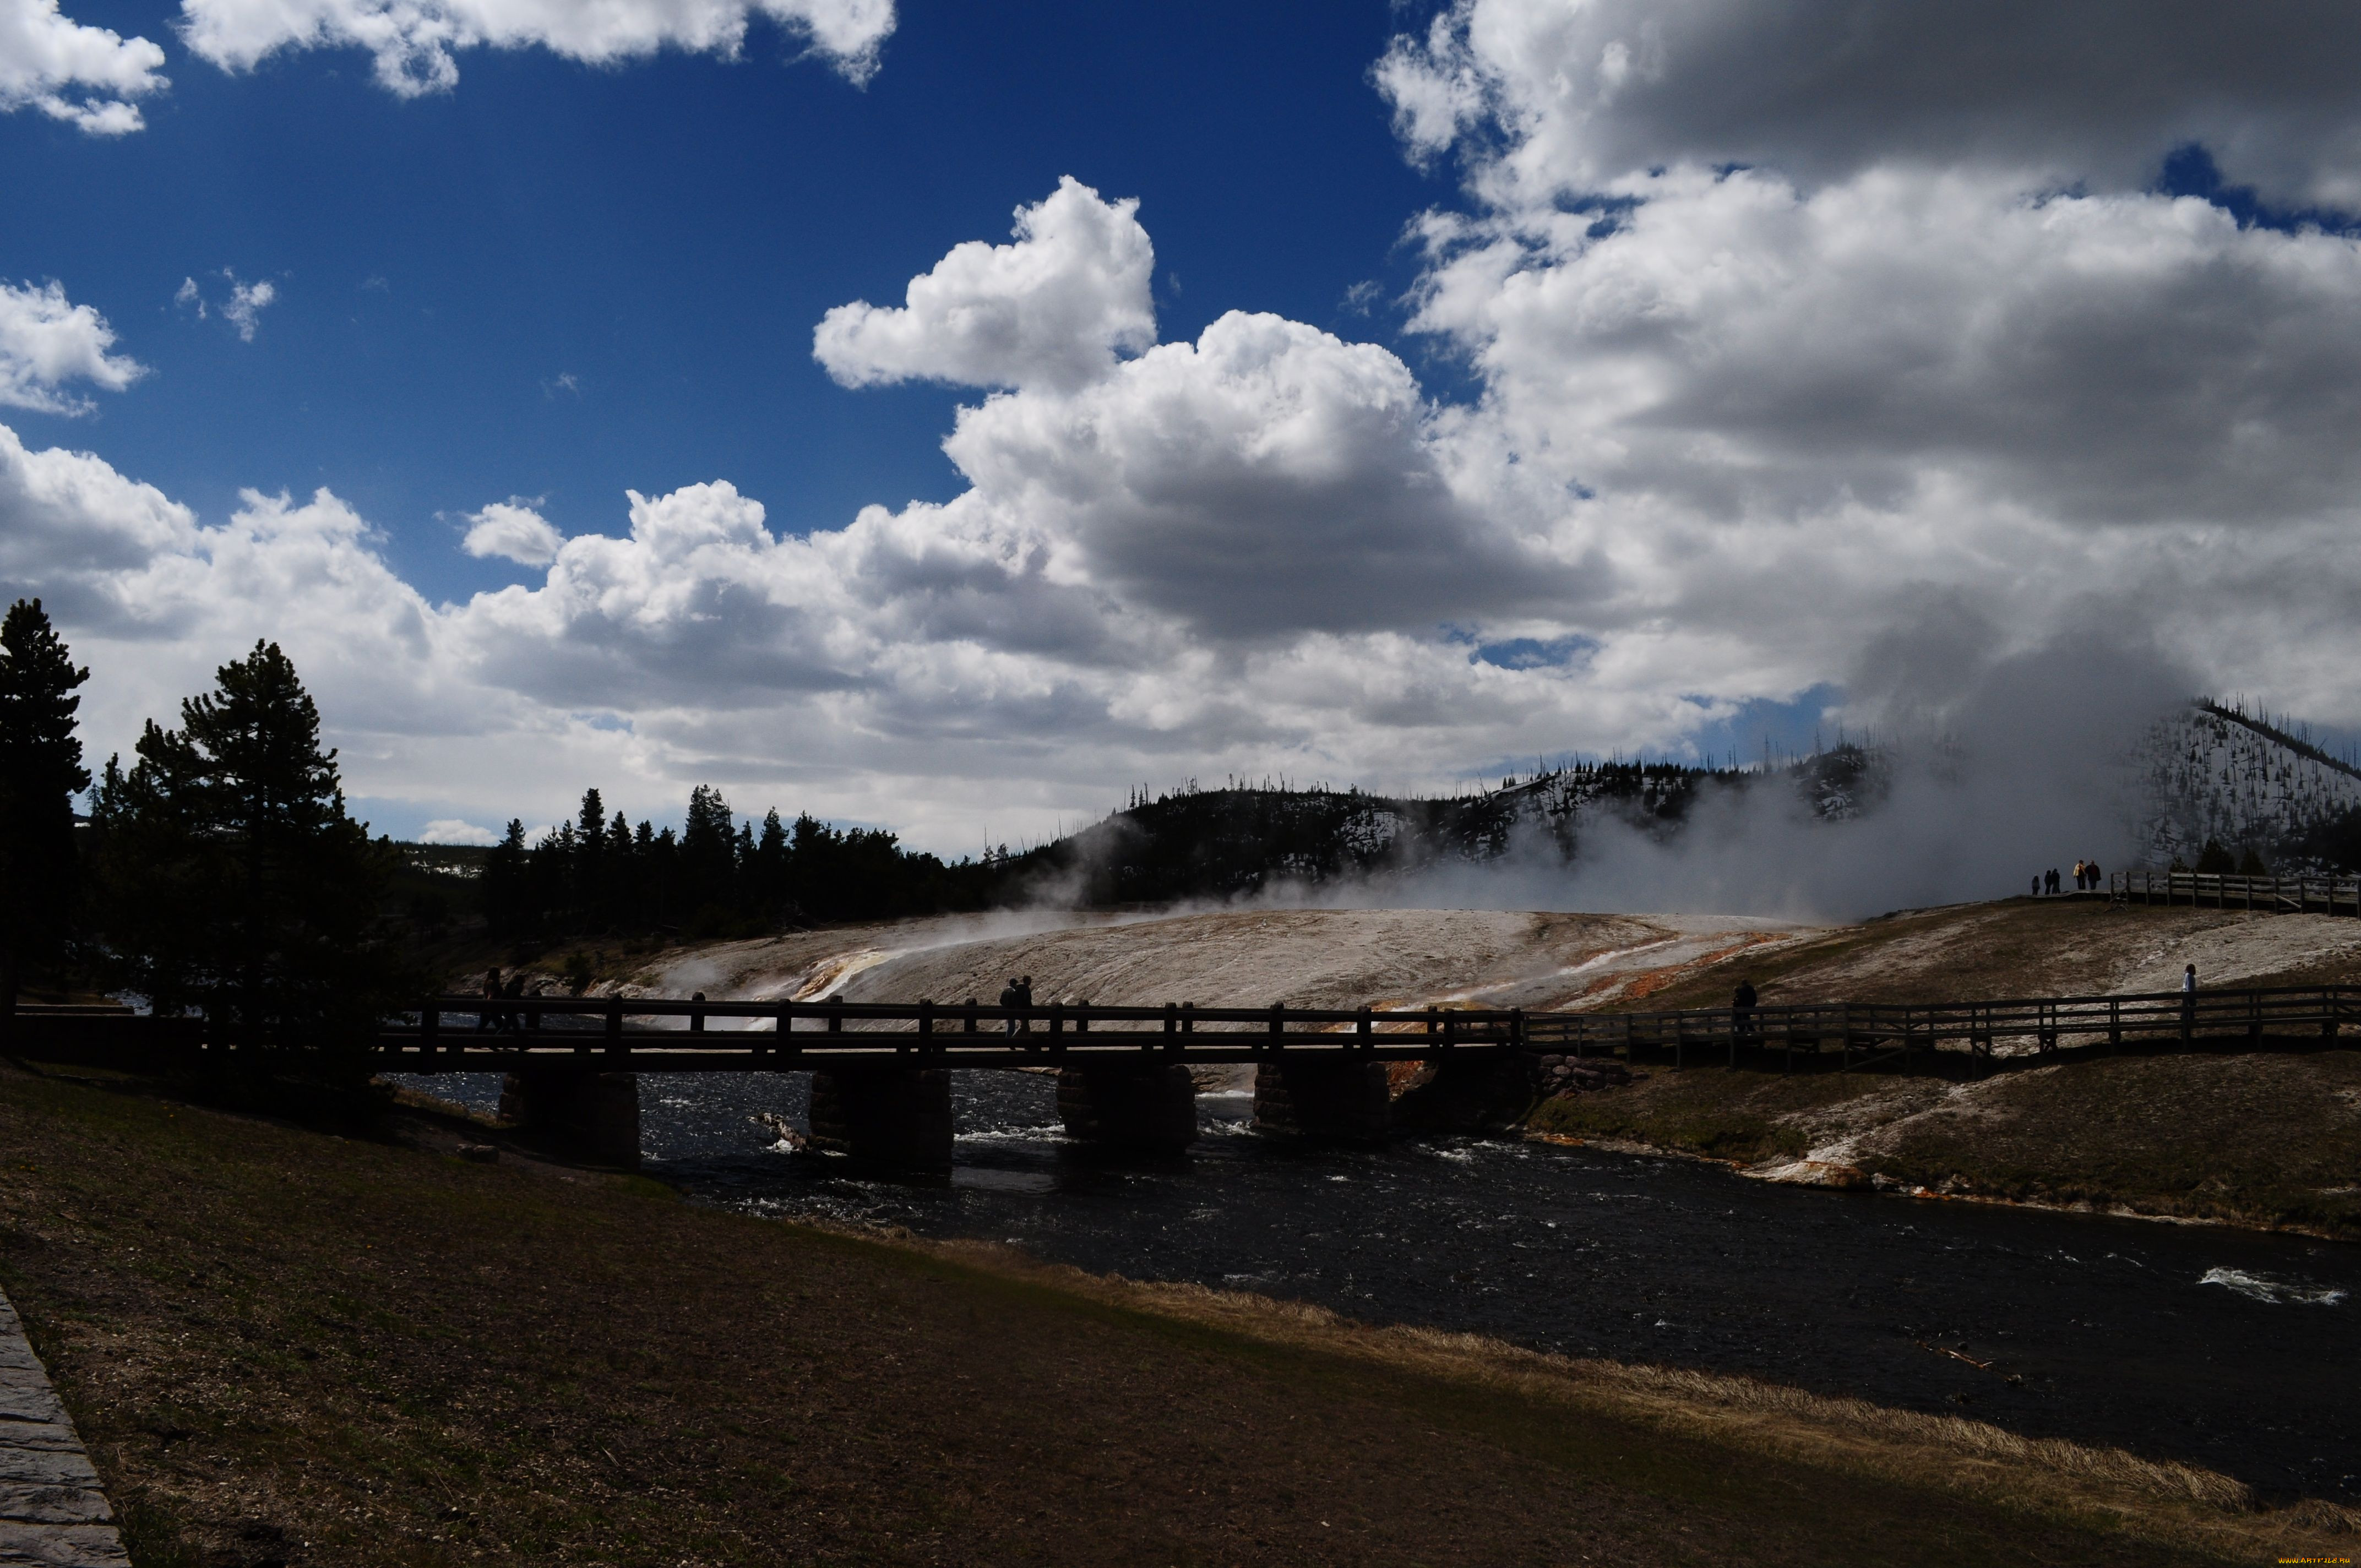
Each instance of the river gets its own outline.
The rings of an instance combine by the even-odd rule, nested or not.
[[[924,1235],[987,1238],[1093,1271],[1225,1287],[1314,1302],[1359,1319],[1480,1332],[1542,1351],[1745,1374],[1827,1394],[1978,1418],[2028,1435],[2062,1437],[2201,1464],[2279,1496],[2299,1493],[2361,1504],[2361,1249],[2304,1237],[1763,1185],[1706,1164],[1505,1140],[1407,1142],[1377,1150],[1296,1148],[1249,1134],[1246,1095],[1201,1096],[1201,1140],[1188,1159],[1161,1166],[1114,1166],[1087,1157],[1058,1134],[1053,1080],[1035,1074],[961,1070],[953,1076],[960,1135],[949,1179],[898,1180],[851,1176],[835,1158],[785,1153],[752,1118],[766,1111],[803,1124],[807,1074],[647,1075],[641,1082],[646,1168],[698,1201],[758,1213],[903,1226]],[[407,1082],[483,1109],[497,1102],[498,1077],[466,1074]]]

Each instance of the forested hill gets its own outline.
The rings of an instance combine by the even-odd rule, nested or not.
[[[2285,871],[2361,871],[2361,767],[2313,742],[2305,726],[2280,722],[2237,706],[2201,700],[2151,728],[2138,750],[2143,845],[2154,866],[2182,863],[2216,871],[2253,863]]]
[[[1443,862],[1481,863],[1517,851],[1572,860],[1588,824],[1605,816],[1653,831],[1673,831],[1706,789],[1766,786],[1794,789],[1806,808],[1830,818],[1855,816],[1883,789],[1883,762],[1874,752],[1846,745],[1768,773],[1700,768],[1668,762],[1577,763],[1467,795],[1437,798],[1389,797],[1351,790],[1260,788],[1188,789],[1137,802],[1083,831],[1001,862],[1005,893],[1092,906],[1233,896],[1286,883],[1314,885],[1342,878],[1406,872]]]
[[[1232,897],[1279,885],[1400,872],[1444,862],[1480,863],[1516,850],[1572,858],[1587,828],[1604,813],[1651,831],[1673,831],[1706,789],[1785,786],[1817,814],[1836,818],[1861,811],[1883,785],[1876,753],[1843,746],[1770,773],[1695,768],[1669,762],[1580,763],[1455,796],[1411,799],[1321,788],[1187,788],[1134,803],[1081,832],[1012,854],[1003,848],[953,863],[903,848],[890,831],[839,828],[807,817],[741,823],[716,790],[696,789],[681,830],[606,815],[596,790],[586,795],[580,817],[530,840],[520,821],[489,850],[411,846],[404,891],[422,936],[479,914],[495,938],[538,941],[602,934],[747,935],[787,926],[1049,903],[1084,907]]]

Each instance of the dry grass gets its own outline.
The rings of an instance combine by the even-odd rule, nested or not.
[[[1031,1265],[987,1244],[919,1244],[994,1267],[1035,1273],[1071,1290],[1191,1321],[1486,1386],[1708,1440],[1744,1451],[1901,1479],[1939,1475],[1946,1490],[2104,1519],[2159,1545],[2228,1555],[2331,1550],[2361,1530],[2361,1511],[2317,1498],[2264,1509],[2246,1484],[2208,1469],[2054,1439],[2030,1438],[1967,1418],[1913,1412],[1730,1375],[1545,1354],[1483,1336],[1409,1326],[1370,1327],[1314,1306],[1183,1284],[1135,1282]]]
[[[977,1249],[885,1245],[682,1205],[648,1181],[332,1138],[130,1093],[0,1071],[0,1268],[129,1524],[140,1568],[578,1564],[1124,1563],[2126,1564],[2252,1559],[2255,1541],[2301,1546],[2319,1532],[2292,1515],[2257,1515],[2169,1469],[2025,1448],[1964,1423],[1848,1406],[1733,1379],[1550,1360],[1472,1339],[1369,1328],[1257,1299],[1091,1278]]]

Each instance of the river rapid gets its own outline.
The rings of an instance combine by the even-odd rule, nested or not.
[[[1408,1141],[1376,1150],[1298,1148],[1250,1134],[1246,1094],[1200,1096],[1201,1140],[1187,1159],[1159,1165],[1106,1164],[1062,1139],[1051,1077],[1014,1071],[956,1071],[957,1162],[948,1179],[900,1180],[850,1175],[840,1159],[788,1152],[753,1118],[765,1112],[804,1125],[808,1074],[646,1075],[641,1084],[646,1168],[699,1201],[765,1215],[904,1226],[922,1235],[991,1239],[1091,1271],[1204,1284],[1313,1302],[1356,1318],[1479,1332],[1541,1351],[1736,1373],[1900,1408],[1968,1415],[2032,1436],[2064,1437],[2215,1468],[2276,1496],[2301,1494],[2361,1503],[2361,1248],[2292,1236],[1764,1185],[1700,1163],[1506,1140]],[[409,1086],[484,1110],[498,1102],[496,1075],[406,1079]]]

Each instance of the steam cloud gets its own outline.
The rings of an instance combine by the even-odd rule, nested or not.
[[[1585,813],[1572,865],[1538,830],[1498,861],[1427,868],[1411,875],[1299,893],[1290,901],[1349,906],[1496,907],[1598,912],[1745,914],[1816,920],[1853,920],[1889,911],[2022,893],[2036,872],[2091,856],[2111,870],[2127,868],[2137,856],[2134,749],[2143,732],[2199,688],[2201,683],[2105,606],[2092,606],[2084,624],[2031,650],[2006,650],[1993,621],[1956,598],[1943,598],[1865,646],[1842,717],[1872,731],[1892,769],[1884,796],[1850,820],[1821,820],[1795,792],[1773,784],[1708,789],[1676,831],[1659,836],[1602,813]]]

